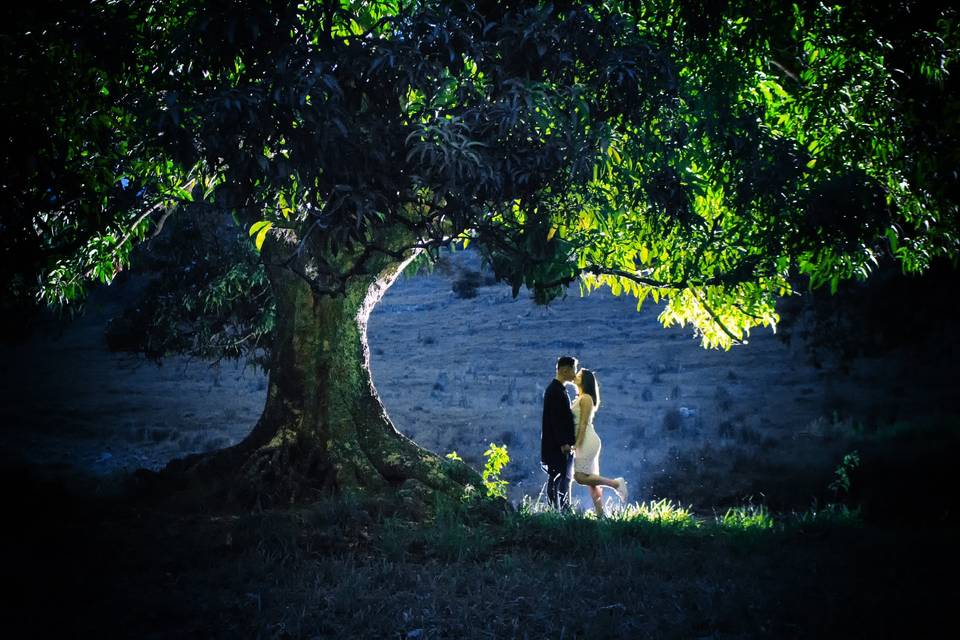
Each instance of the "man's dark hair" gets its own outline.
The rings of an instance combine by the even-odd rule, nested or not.
[[[560,367],[568,366],[576,368],[577,360],[576,358],[569,356],[560,356],[557,361],[557,369],[562,368]]]

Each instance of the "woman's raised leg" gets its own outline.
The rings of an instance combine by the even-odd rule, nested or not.
[[[590,474],[582,472],[576,472],[573,479],[578,483],[593,488],[597,488],[598,492],[602,490],[601,487],[606,486],[615,489],[625,502],[626,492],[626,481],[622,478],[613,479],[594,474]]]
[[[595,474],[590,474],[582,472],[575,472],[574,477],[575,481],[582,485],[593,487],[598,487],[607,486],[615,489],[619,486],[615,479],[608,478]]]

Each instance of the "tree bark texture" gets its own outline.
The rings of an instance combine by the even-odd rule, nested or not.
[[[192,456],[170,463],[168,472],[211,471],[225,481],[233,497],[262,506],[308,500],[321,493],[357,490],[380,491],[395,489],[408,480],[417,480],[433,490],[456,496],[463,495],[469,485],[481,492],[481,476],[461,462],[448,460],[422,448],[396,430],[383,407],[371,377],[366,324],[375,305],[414,256],[401,260],[384,256],[363,273],[349,278],[342,295],[316,294],[302,277],[283,267],[274,266],[284,245],[267,241],[262,247],[277,311],[270,358],[268,392],[263,414],[248,437],[233,447],[211,455]]]

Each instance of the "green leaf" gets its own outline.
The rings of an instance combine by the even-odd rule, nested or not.
[[[252,236],[258,233],[264,226],[273,224],[269,221],[265,220],[260,221],[256,222],[250,227],[249,231],[249,235]]]
[[[273,226],[273,223],[269,221],[259,221],[251,226],[250,235],[256,234],[255,241],[256,250],[260,251],[266,236],[269,231]]]
[[[895,229],[891,227],[886,230],[885,234],[890,244],[891,250],[894,254],[897,250],[898,244],[898,237]]]

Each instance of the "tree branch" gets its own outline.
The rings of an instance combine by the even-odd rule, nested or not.
[[[708,303],[705,294],[701,296],[697,294],[696,290],[694,290],[701,303],[711,318],[734,343],[739,345],[746,344],[746,342],[735,336],[719,318]]]
[[[164,213],[158,221],[154,230],[144,241],[149,241],[157,237],[161,232],[165,222],[176,210],[177,206],[173,206],[167,208]]]
[[[683,280],[676,282],[665,282],[639,275],[633,272],[595,265],[587,267],[582,271],[596,275],[611,275],[626,278],[642,285],[663,289],[684,289],[696,286],[707,286],[720,284],[719,278],[715,276],[707,280],[695,282],[687,280]]]
[[[133,234],[133,230],[145,219],[154,212],[161,208],[164,202],[159,202],[148,209],[131,224],[128,231],[119,242],[115,244],[113,249],[107,257],[112,260],[119,250]],[[92,265],[84,271],[75,273],[67,283],[67,286],[71,285],[79,279],[91,276],[97,265]]]
[[[769,61],[772,65],[776,67],[782,71],[790,78],[795,82],[800,83],[800,80],[797,75],[792,72],[783,65],[774,59],[771,58]]]

